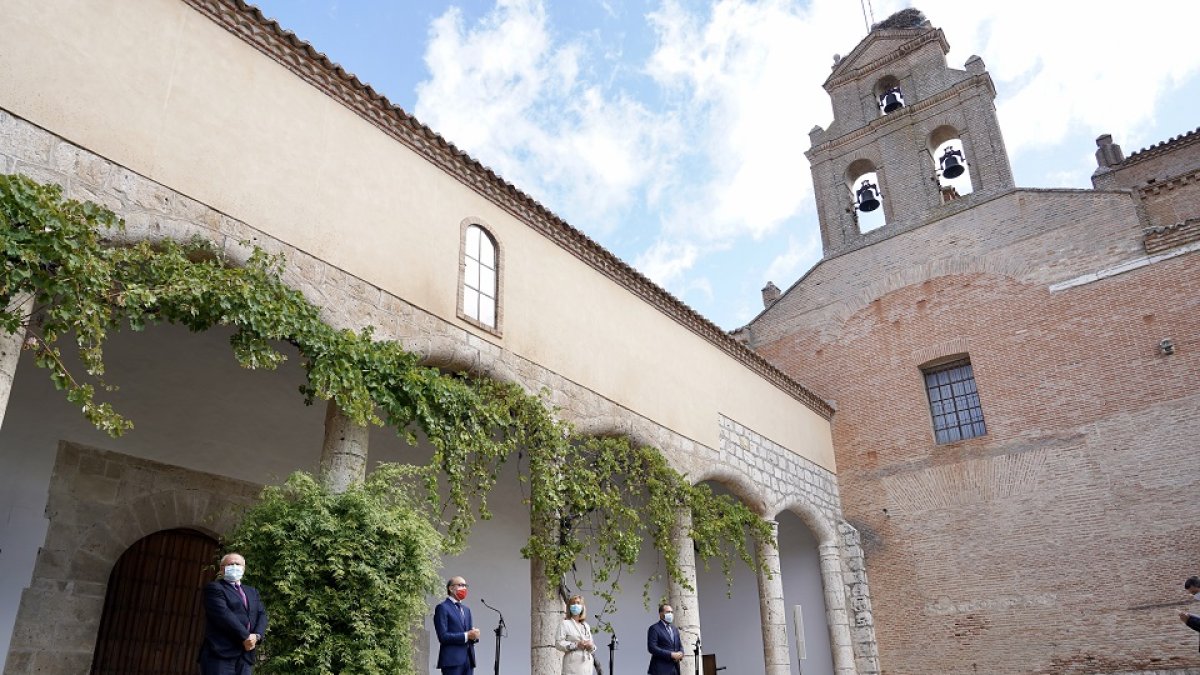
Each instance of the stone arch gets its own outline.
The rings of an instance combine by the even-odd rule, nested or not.
[[[150,494],[123,505],[90,528],[77,549],[81,555],[73,557],[67,573],[74,578],[90,581],[107,581],[108,571],[125,551],[142,538],[163,530],[184,528],[198,531],[220,541],[224,533],[234,525],[236,518],[235,508],[244,505],[238,501],[223,499],[219,493],[202,493],[198,490],[172,489]],[[92,577],[102,569],[104,575],[98,579]]]
[[[54,469],[47,509],[49,524],[44,544],[39,551],[30,586],[23,591],[8,657],[38,662],[44,673],[86,672],[92,658],[111,571],[122,554],[140,539],[163,530],[179,528],[195,530],[218,539],[236,521],[236,508],[249,502],[260,487],[242,481],[61,442]],[[44,628],[53,624],[77,637],[65,646],[50,639],[57,633]]]
[[[901,108],[907,104],[899,78],[892,74],[888,73],[879,78],[872,87],[872,92],[876,109],[880,117],[890,113],[884,112],[883,98],[889,91],[898,90]],[[896,112],[895,109],[890,112]]]
[[[843,173],[844,185],[849,194],[853,219],[858,235],[880,228],[893,220],[885,173],[882,169],[882,163],[876,159],[860,156],[848,163]],[[861,209],[861,194],[872,186],[880,203],[878,207],[869,212]]]
[[[746,475],[726,467],[716,467],[707,471],[689,477],[693,485],[703,482],[715,482],[726,488],[758,515],[769,521],[772,517],[767,515],[768,510],[768,499]]]
[[[856,293],[830,306],[826,311],[837,323],[839,328],[855,314],[877,299],[897,290],[941,277],[968,274],[978,274],[998,276],[1019,282],[1032,271],[1028,264],[1001,256],[952,256],[912,266],[896,272],[873,283]]]
[[[932,164],[933,173],[941,192],[942,204],[974,191],[974,172],[970,169],[973,163],[971,149],[964,135],[956,125],[949,123],[943,123],[932,130],[926,137],[926,152]],[[957,157],[962,174],[955,177],[948,176],[944,164],[953,156]]]
[[[834,670],[839,675],[849,675],[857,672],[854,650],[852,609],[849,599],[851,590],[843,570],[851,561],[845,559],[843,542],[838,527],[830,518],[804,499],[795,499],[778,505],[773,511],[771,518],[777,520],[778,515],[785,512],[795,515],[817,537],[821,582],[825,600],[825,621],[828,630]]]

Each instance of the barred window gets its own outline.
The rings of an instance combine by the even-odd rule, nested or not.
[[[973,371],[969,358],[959,360],[923,369],[926,389],[929,400],[936,442],[942,444],[982,436],[987,433]]]
[[[461,310],[464,315],[482,326],[493,329],[497,328],[498,303],[497,248],[495,241],[487,231],[477,225],[472,224],[466,228],[464,240]]]

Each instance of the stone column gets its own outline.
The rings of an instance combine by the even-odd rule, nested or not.
[[[339,408],[333,400],[328,402],[325,423],[325,434],[321,462],[321,480],[334,493],[344,492],[352,483],[364,481],[366,472],[369,432],[369,427],[357,424]]]
[[[15,375],[26,332],[23,328],[19,328],[16,333],[5,333],[0,336],[0,427],[2,427],[8,402],[14,383]],[[8,307],[8,311],[14,311],[20,316],[26,316],[31,313],[33,305],[33,295],[24,300],[16,299]]]
[[[757,545],[757,558],[762,568],[758,571],[761,623],[764,651],[765,671],[766,675],[790,675],[790,657],[787,635],[786,611],[780,561],[777,543],[762,542]],[[778,523],[774,520],[769,520],[773,535],[777,542],[778,532]]]
[[[553,643],[558,627],[565,615],[562,600],[550,585],[553,580],[547,579],[545,565],[541,559],[535,557],[530,559],[531,601],[531,645],[531,675],[559,675],[562,663],[562,655],[555,648]],[[542,536],[555,533],[557,529],[549,519],[535,516],[530,524],[533,535]]]
[[[692,524],[692,515],[690,509],[684,508],[677,512],[675,525],[672,535],[680,569],[683,574],[685,584],[670,578],[670,599],[674,612],[674,625],[680,630],[685,657],[681,665],[681,673],[688,674],[696,672],[695,667],[694,647],[696,636],[701,635],[694,542],[690,535]]]
[[[820,570],[823,584],[826,609],[826,620],[829,627],[833,664],[836,675],[853,675],[857,672],[850,625],[850,616],[846,606],[846,594],[839,545],[835,542],[824,542],[819,545]]]

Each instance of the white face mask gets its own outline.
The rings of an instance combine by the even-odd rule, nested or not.
[[[663,620],[668,624],[672,624],[674,616],[672,612],[668,612],[664,614]]]
[[[1199,592],[1191,594],[1194,600],[1200,601],[1200,592]]]
[[[232,583],[240,582],[244,573],[244,568],[242,565],[234,564],[227,564],[224,569],[224,579]]]

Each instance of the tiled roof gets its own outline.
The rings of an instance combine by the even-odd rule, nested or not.
[[[1122,164],[1125,165],[1159,155],[1166,151],[1174,149],[1179,146],[1189,144],[1195,142],[1200,141],[1200,128],[1199,128],[1147,147],[1137,151],[1128,156]]]
[[[830,419],[834,410],[829,404],[736,340],[723,330],[533,199],[461,150],[304,41],[243,0],[184,0],[187,4],[322,91],[450,175],[471,188],[688,329],[713,344],[825,418]]]

